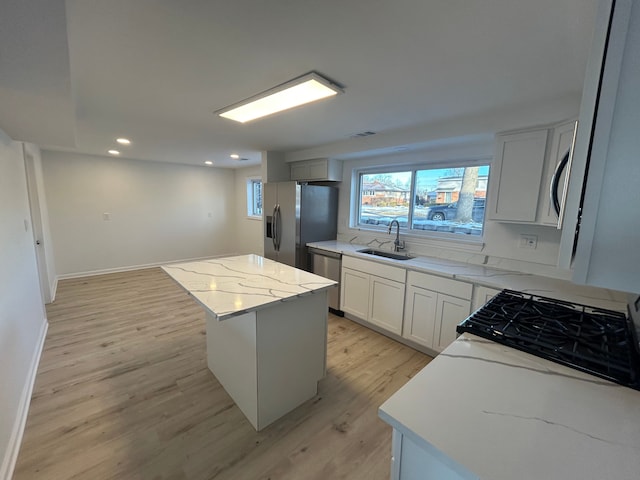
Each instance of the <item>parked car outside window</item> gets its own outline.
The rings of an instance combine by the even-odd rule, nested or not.
[[[435,221],[446,221],[455,219],[457,211],[457,202],[443,205],[428,206],[427,219]],[[475,198],[473,203],[472,218],[474,222],[483,222],[485,206],[485,198]]]

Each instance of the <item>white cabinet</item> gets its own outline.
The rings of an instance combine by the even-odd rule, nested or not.
[[[456,326],[469,315],[471,306],[472,285],[467,283],[426,274],[410,271],[407,276],[407,288],[403,332],[403,337],[438,352],[442,350],[456,339]]]
[[[473,303],[473,309],[474,311],[480,308],[501,291],[501,290],[479,285],[474,286]]]
[[[470,473],[460,466],[454,469],[451,461],[444,462],[441,455],[433,446],[429,449],[417,443],[394,428],[392,436],[391,480],[422,480],[427,479],[450,480],[477,480],[478,477]]]
[[[387,330],[400,335],[402,332],[403,308],[405,291],[405,283],[397,282],[372,275],[370,278],[370,304],[369,321]]]
[[[370,275],[359,271],[348,268],[343,265],[341,273],[341,310],[356,316],[361,319],[367,319],[369,315],[369,303]],[[343,257],[344,262],[347,257]]]
[[[575,121],[570,121],[531,130],[500,134],[496,138],[496,148],[494,162],[492,166],[487,215],[488,219],[504,222],[557,226],[558,218],[550,197],[551,186],[556,168],[569,151],[572,145]],[[566,171],[564,167],[559,177],[558,193],[561,199]]]
[[[535,222],[544,165],[548,133],[548,128],[524,132],[497,135],[494,161],[491,167],[490,189],[488,203],[487,218],[491,220],[519,222]]]
[[[342,178],[342,165],[339,160],[326,158],[316,159],[301,161],[291,163],[290,170],[290,176],[291,180],[300,181],[340,181]]]
[[[403,309],[404,305],[406,269],[382,264],[348,256],[343,256],[341,279],[341,309],[345,312],[398,335],[402,334]]]

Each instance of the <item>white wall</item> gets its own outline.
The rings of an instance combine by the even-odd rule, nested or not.
[[[264,251],[263,234],[263,223],[261,218],[259,219],[248,217],[247,212],[247,181],[250,179],[261,179],[261,166],[243,168],[234,170],[235,178],[235,192],[236,218],[237,222],[236,227],[236,243],[235,248],[237,253],[244,254],[252,253],[262,255]]]
[[[160,263],[230,254],[236,252],[236,207],[234,203],[235,178],[232,170],[132,160],[58,152],[42,151],[42,163],[57,272],[59,277],[104,272]]]
[[[30,217],[22,144],[12,141],[0,130],[0,452],[1,456],[0,479],[8,478],[16,458],[40,351],[47,324],[41,298]]]

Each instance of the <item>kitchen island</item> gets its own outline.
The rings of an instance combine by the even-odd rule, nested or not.
[[[528,480],[550,479],[579,480],[601,479],[634,480],[640,477],[640,392],[470,334],[466,333],[460,337],[380,407],[379,416],[393,427],[392,480],[407,480],[429,478],[445,479]]]
[[[327,290],[335,286],[337,282],[255,255],[237,256],[166,265],[161,268],[168,274],[203,306],[206,312],[206,338],[208,367],[235,402],[256,430],[261,430],[316,394],[318,381],[325,375],[328,307],[327,302]]]

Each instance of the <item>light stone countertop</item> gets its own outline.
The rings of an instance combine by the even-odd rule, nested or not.
[[[215,258],[206,260],[165,265],[161,268],[168,274],[220,321],[245,313],[272,306],[279,302],[291,301],[298,297],[315,293],[336,286],[336,282],[302,270],[255,255],[244,255],[231,257]]]
[[[627,297],[626,293],[588,286],[577,285],[569,281],[525,273],[505,270],[446,259],[431,257],[417,256],[409,260],[394,260],[356,252],[369,247],[365,245],[360,245],[337,241],[309,242],[307,246],[387,264],[391,264],[408,269],[481,285],[501,290],[506,288],[517,291],[564,300],[568,302],[584,304],[600,308],[620,311],[626,313]]]
[[[640,478],[640,392],[469,334],[463,334],[380,407],[379,414],[382,419],[447,464],[454,463],[473,473],[467,477],[488,480],[533,480],[548,479],[577,480],[635,480]]]

